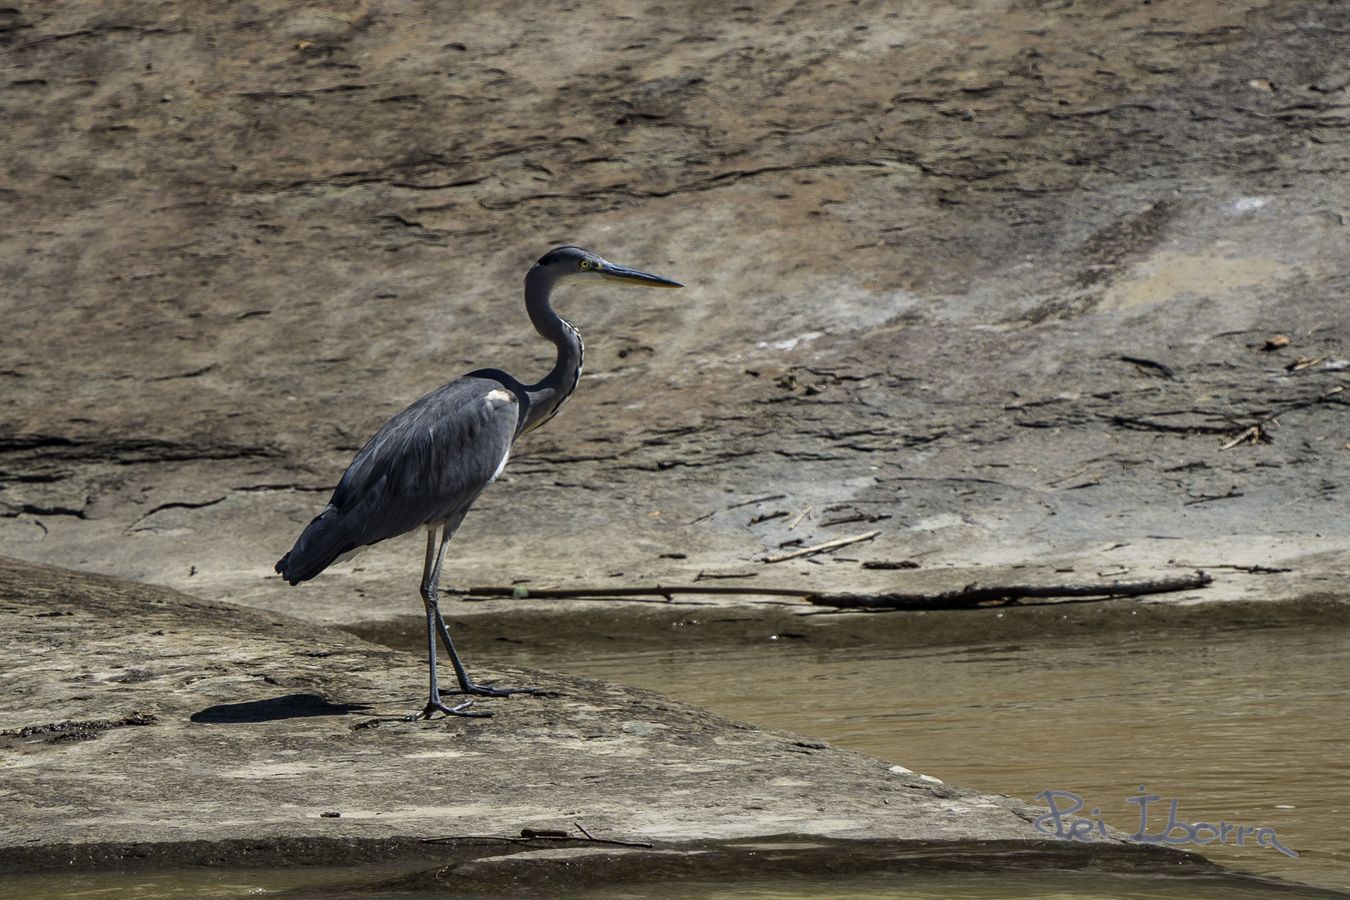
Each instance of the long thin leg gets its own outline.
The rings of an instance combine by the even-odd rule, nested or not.
[[[484,717],[492,715],[485,712],[472,712],[467,710],[473,703],[472,699],[452,707],[441,702],[437,673],[437,632],[445,629],[438,610],[438,574],[447,539],[440,542],[437,550],[436,529],[429,529],[421,592],[427,616],[428,658],[429,676],[429,701],[425,708],[415,718],[429,718],[436,710],[451,716]],[[458,674],[462,672],[462,667],[451,648],[452,663]]]
[[[447,546],[459,522],[453,519],[445,524],[433,565],[431,561],[432,545],[430,536],[428,543],[428,563],[432,565],[429,594],[424,593],[429,609],[429,616],[434,614],[434,625],[448,653],[460,687],[458,693],[486,696],[500,697],[518,693],[533,694],[548,693],[534,688],[502,688],[476,684],[469,676],[458,655],[447,627],[439,611],[439,577]],[[429,632],[433,626],[429,618]]]

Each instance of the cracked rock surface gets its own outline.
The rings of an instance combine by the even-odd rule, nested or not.
[[[692,18],[681,7],[610,0],[567,12],[530,5],[129,3],[56,0],[0,10],[0,105],[8,134],[0,149],[0,305],[6,325],[0,372],[0,547],[22,559],[120,575],[337,624],[413,613],[420,538],[385,545],[295,592],[269,573],[362,442],[388,415],[455,374],[493,364],[532,380],[551,357],[522,314],[520,277],[546,248],[565,241],[689,283],[683,292],[560,291],[557,305],[588,337],[587,374],[564,416],[519,445],[503,480],[483,496],[454,543],[448,584],[689,582],[701,572],[750,574],[748,582],[858,590],[960,587],[989,567],[1026,566],[1023,576],[1207,567],[1219,579],[1198,598],[1281,597],[1331,590],[1346,561],[1345,483],[1350,220],[1350,7],[1333,0],[1108,5],[1010,2],[763,4]],[[765,565],[765,556],[877,528],[880,536],[830,556]],[[859,563],[919,561],[903,573]]]

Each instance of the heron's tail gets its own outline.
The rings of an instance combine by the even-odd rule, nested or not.
[[[341,524],[341,519],[334,507],[330,505],[306,526],[291,550],[276,563],[275,570],[292,585],[314,578],[341,556],[353,550],[356,546]]]

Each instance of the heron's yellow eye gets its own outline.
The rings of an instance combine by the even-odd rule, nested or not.
[[[590,260],[586,259],[580,261],[580,270],[586,270],[590,269],[592,264]]]

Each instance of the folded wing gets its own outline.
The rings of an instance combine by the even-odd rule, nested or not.
[[[353,459],[323,511],[305,528],[292,549],[277,564],[276,571],[293,584],[315,577],[341,555],[423,526],[461,518],[481,492],[497,477],[506,461],[520,422],[520,405],[515,386],[493,378],[474,375],[455,380],[426,395],[388,421]]]

